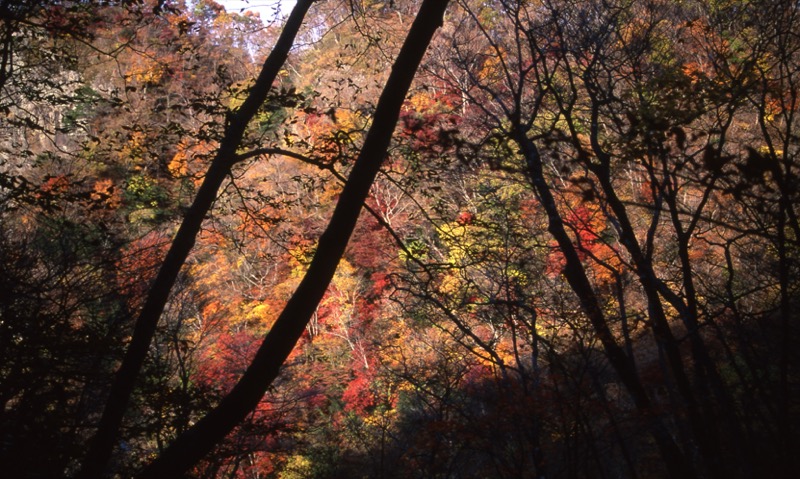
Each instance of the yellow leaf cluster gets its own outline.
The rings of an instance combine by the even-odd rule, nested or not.
[[[166,71],[165,66],[161,63],[153,59],[139,56],[132,64],[127,73],[127,77],[135,82],[147,85],[155,85],[159,83],[163,77]]]

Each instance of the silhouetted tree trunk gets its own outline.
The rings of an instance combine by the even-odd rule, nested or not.
[[[564,222],[557,208],[555,200],[544,176],[542,161],[536,146],[529,138],[521,125],[516,125],[514,136],[526,161],[526,171],[530,182],[547,214],[548,220],[548,231],[556,241],[566,261],[564,275],[568,283],[579,299],[583,312],[588,317],[610,363],[620,378],[647,424],[648,430],[656,443],[671,477],[676,478],[697,477],[694,469],[671,435],[663,421],[659,417],[635,367],[633,361],[617,343],[606,319],[597,297],[582,265],[575,247],[565,228]]]
[[[275,46],[266,60],[258,77],[246,100],[239,109],[228,117],[224,137],[193,202],[187,212],[156,277],[150,289],[144,305],[136,321],[131,342],[121,365],[115,376],[98,429],[91,441],[82,468],[77,477],[94,478],[103,476],[117,439],[121,423],[159,321],[177,276],[194,244],[204,218],[213,205],[222,182],[238,159],[236,152],[240,144],[247,126],[265,100],[270,89],[286,59],[307,12],[314,0],[299,0],[289,17]]]
[[[206,454],[254,409],[278,374],[281,367],[299,339],[327,288],[334,274],[358,219],[362,207],[385,156],[406,95],[419,65],[435,31],[442,23],[448,0],[424,0],[405,41],[378,102],[372,125],[331,218],[328,226],[320,238],[316,252],[305,276],[264,340],[251,364],[239,382],[217,407],[182,435],[139,475],[140,478],[154,478],[177,477],[185,473]]]

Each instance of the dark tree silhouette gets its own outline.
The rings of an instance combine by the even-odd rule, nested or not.
[[[270,385],[278,375],[281,367],[305,329],[334,274],[358,219],[362,207],[386,154],[403,102],[420,63],[435,32],[441,26],[447,0],[425,0],[422,5],[392,68],[390,76],[378,101],[372,125],[327,227],[319,240],[317,250],[302,281],[267,335],[248,369],[234,388],[215,409],[182,435],[139,475],[140,478],[176,477],[184,474],[254,409]]]
[[[159,320],[179,272],[193,246],[204,219],[214,203],[221,185],[239,159],[237,152],[247,126],[265,100],[276,78],[286,59],[305,16],[314,0],[299,0],[292,11],[276,44],[263,66],[259,76],[242,106],[228,117],[224,136],[219,149],[207,172],[193,203],[188,210],[154,281],[136,323],[131,342],[121,365],[117,372],[101,419],[78,477],[98,477],[102,475],[113,450],[122,420],[154,334]]]

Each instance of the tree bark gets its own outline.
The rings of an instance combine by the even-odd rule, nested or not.
[[[224,136],[219,149],[211,164],[192,204],[186,213],[155,279],[149,290],[145,303],[136,321],[130,345],[116,374],[97,430],[90,442],[88,451],[81,468],[76,477],[85,478],[103,477],[118,437],[121,423],[159,321],[177,276],[194,244],[205,216],[211,208],[221,185],[237,158],[236,153],[248,124],[265,100],[286,59],[307,12],[314,0],[298,0],[275,46],[263,65],[258,78],[242,106],[228,117]]]
[[[219,442],[255,408],[270,385],[278,375],[280,368],[296,344],[329,285],[355,226],[363,204],[385,156],[406,95],[424,54],[435,32],[442,23],[448,0],[424,0],[398,56],[377,105],[372,125],[327,227],[319,240],[317,250],[302,281],[262,343],[253,361],[238,383],[216,408],[178,438],[152,463],[139,474],[139,478],[181,477]]]
[[[670,434],[666,426],[655,410],[648,394],[637,372],[633,361],[616,341],[603,312],[598,299],[585,272],[573,243],[567,232],[553,196],[544,176],[541,158],[533,141],[529,139],[520,125],[515,125],[514,138],[526,160],[529,179],[548,217],[548,230],[557,242],[566,262],[564,273],[566,280],[579,299],[583,311],[587,316],[599,340],[612,367],[616,372],[633,400],[658,448],[666,465],[670,477],[677,479],[696,477],[697,475],[692,465]]]

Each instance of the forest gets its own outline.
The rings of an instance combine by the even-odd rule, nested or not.
[[[9,478],[450,479],[654,478],[686,479],[791,478],[800,474],[800,71],[800,3],[795,0],[296,0],[269,14],[228,10],[213,0],[0,0],[0,476]]]

